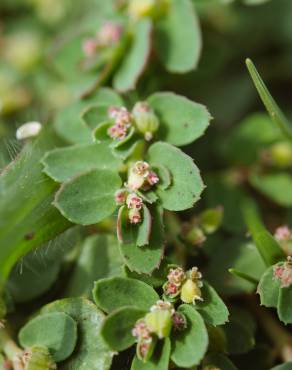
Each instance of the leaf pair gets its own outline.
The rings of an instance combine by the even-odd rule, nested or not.
[[[136,369],[140,368],[149,370],[160,369],[168,369],[170,358],[177,366],[184,367],[191,367],[200,363],[207,349],[208,343],[208,336],[203,317],[209,323],[213,325],[219,325],[224,323],[228,317],[228,312],[224,304],[217,295],[215,291],[206,283],[205,287],[203,291],[205,302],[198,306],[198,311],[194,306],[183,304],[178,308],[178,312],[182,313],[187,319],[187,329],[181,332],[171,334],[171,341],[165,337],[164,342],[159,341],[153,355],[150,360],[144,363],[136,357],[134,358],[131,369]],[[104,322],[101,332],[101,334],[112,350],[117,351],[122,351],[131,346],[135,343],[135,339],[132,334],[132,330],[137,320],[145,316],[153,304],[160,298],[153,288],[141,281],[134,279],[116,277],[96,281],[93,292],[93,296],[96,303],[99,307],[109,314]]]

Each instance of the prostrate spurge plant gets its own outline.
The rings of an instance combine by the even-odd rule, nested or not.
[[[250,187],[282,206],[292,206],[279,189],[287,181],[292,164],[291,125],[272,98],[251,62],[246,61],[252,77],[272,119],[281,129],[280,133],[265,119],[243,122],[227,137],[218,153],[229,156],[231,165],[229,170],[217,169],[203,181],[195,160],[189,155],[209,126],[212,117],[205,106],[173,92],[154,92],[166,85],[172,86],[174,75],[190,72],[198,66],[201,49],[201,32],[196,10],[207,8],[200,14],[218,31],[225,21],[212,13],[212,2],[196,0],[96,0],[90,3],[89,15],[64,33],[63,23],[58,31],[61,37],[49,51],[47,67],[53,76],[33,81],[36,86],[48,85],[51,79],[62,79],[69,97],[60,89],[52,101],[61,107],[51,115],[52,105],[45,111],[53,122],[45,125],[31,120],[17,129],[16,138],[23,143],[22,151],[12,163],[2,170],[0,180],[0,370],[162,370],[179,369],[202,370],[236,370],[240,355],[268,358],[271,364],[290,360],[291,337],[267,311],[258,310],[251,297],[257,289],[262,305],[276,309],[280,320],[292,324],[292,230],[281,223],[273,236],[265,227],[249,194]],[[254,348],[258,324],[249,311],[256,314],[275,346],[274,352],[266,344]],[[54,14],[48,14],[48,23],[65,14],[67,8],[61,1]],[[32,2],[44,18],[46,4],[37,0]],[[207,185],[207,191],[200,208],[191,214]],[[27,56],[17,64],[26,66],[36,58]],[[214,147],[217,155],[217,144],[211,140],[204,143]],[[286,363],[274,370],[290,370]],[[245,309],[235,303],[242,298]],[[217,291],[228,301],[229,310]],[[252,5],[263,1],[244,0]],[[251,236],[247,240],[245,223]],[[214,164],[207,159],[209,171]],[[21,44],[14,44],[15,53]],[[9,60],[9,50],[3,54]],[[276,341],[271,327],[276,330]],[[184,151],[180,148],[192,144]]]

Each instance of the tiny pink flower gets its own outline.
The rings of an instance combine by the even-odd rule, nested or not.
[[[137,321],[133,329],[132,330],[132,335],[138,339],[148,339],[150,336],[150,332],[144,320],[142,319],[141,319]]]
[[[178,331],[182,331],[182,330],[186,329],[187,325],[186,319],[185,319],[184,315],[181,314],[177,312],[176,312],[172,315],[172,319],[173,325],[174,330]]]
[[[150,171],[147,177],[147,179],[148,183],[152,186],[158,183],[159,182],[159,178],[155,172],[154,171]]]
[[[164,290],[166,295],[172,296],[176,296],[174,295],[178,294],[179,290],[179,286],[171,282],[168,282],[165,287]]]
[[[284,225],[277,228],[274,235],[276,239],[276,240],[281,241],[286,241],[292,239],[292,233],[288,226]]]
[[[117,140],[122,140],[126,137],[127,133],[127,127],[123,125],[119,124],[115,124],[109,128],[107,132],[110,137]]]
[[[134,166],[133,168],[133,172],[146,178],[148,177],[149,173],[149,169],[150,167],[148,163],[144,161],[137,161]]]
[[[273,274],[274,278],[278,279],[279,280],[281,279],[284,271],[284,266],[274,266],[273,270]]]
[[[170,302],[161,300],[158,300],[152,307],[151,305],[150,312],[154,312],[158,310],[166,310],[171,312],[171,314],[174,314],[175,311],[172,304]]]
[[[100,45],[104,47],[113,45],[119,42],[121,38],[123,31],[123,27],[120,25],[113,22],[106,22],[102,27],[97,34],[97,38]]]
[[[95,39],[93,38],[88,38],[84,40],[82,46],[83,51],[86,56],[89,57],[93,56],[96,52],[97,48],[97,43]]]
[[[130,223],[135,224],[137,224],[141,222],[141,216],[140,211],[134,208],[132,208],[131,210],[130,208],[129,215],[129,219]]]
[[[168,281],[171,283],[176,284],[174,285],[179,285],[184,281],[186,277],[185,273],[181,267],[178,267],[174,269],[170,269],[168,274],[167,277]]]
[[[120,189],[116,191],[115,196],[115,201],[117,205],[123,205],[126,201],[127,197],[127,193],[126,189]]]
[[[108,110],[108,114],[110,118],[114,119],[116,124],[127,126],[127,128],[129,128],[133,120],[132,115],[125,107],[110,107]]]
[[[141,198],[134,193],[130,193],[132,194],[129,194],[126,201],[128,208],[133,209],[141,210],[140,209],[142,208],[143,202],[142,198]]]

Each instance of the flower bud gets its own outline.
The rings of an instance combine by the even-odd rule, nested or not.
[[[123,31],[123,27],[119,24],[112,22],[106,22],[101,28],[97,34],[97,39],[99,46],[104,47],[111,46],[119,42],[121,38]]]
[[[115,201],[117,205],[122,205],[126,202],[127,196],[128,193],[127,193],[126,189],[122,189],[124,188],[117,190],[115,193]]]
[[[126,202],[129,209],[135,209],[140,210],[142,207],[143,203],[142,198],[141,198],[134,193],[132,193],[128,195]]]
[[[97,47],[97,43],[95,38],[88,38],[83,41],[82,46],[83,51],[86,57],[91,57],[96,53]]]
[[[292,254],[292,231],[288,228],[289,227],[285,225],[277,228],[274,235],[275,238],[278,242],[285,253],[289,255]]]
[[[270,156],[273,164],[279,168],[283,168],[288,167],[292,165],[292,147],[290,143],[286,142],[281,142],[274,144],[270,149]]]
[[[274,266],[273,271],[274,278],[280,281],[281,285],[281,289],[282,288],[290,287],[292,284],[292,257],[288,255],[286,262],[283,264],[278,264]]]
[[[147,182],[148,182],[150,186],[152,186],[158,183],[159,182],[159,178],[157,174],[153,171],[150,171],[147,177]]]
[[[24,366],[24,370],[52,370],[57,368],[51,357],[47,348],[38,346],[34,346],[24,352],[22,359]]]
[[[153,138],[153,134],[158,130],[159,125],[159,121],[153,110],[151,108],[146,102],[139,102],[134,106],[133,111],[133,115],[137,129],[142,133],[147,141],[151,140]]]
[[[184,240],[192,245],[196,246],[200,246],[206,239],[206,237],[202,229],[198,226],[195,226],[190,229],[189,229],[187,233],[183,235],[182,236]]]
[[[201,291],[198,285],[198,283],[190,279],[187,279],[185,283],[182,285],[181,294],[181,300],[185,303],[191,303],[195,304],[195,301],[198,300],[203,300],[201,296]]]
[[[187,328],[187,323],[186,319],[184,315],[178,312],[175,312],[172,316],[172,321],[174,330],[177,331],[181,331]]]
[[[203,229],[207,234],[211,234],[215,232],[218,229],[222,222],[223,216],[223,208],[219,206],[219,207],[214,208],[205,210],[200,216],[200,223]]]
[[[135,224],[137,224],[141,222],[141,220],[142,220],[140,211],[137,209],[133,208],[129,210],[129,214],[128,215],[130,223]]]

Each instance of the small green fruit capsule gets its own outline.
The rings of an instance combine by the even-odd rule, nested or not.
[[[187,279],[185,283],[182,285],[181,294],[181,300],[185,303],[195,303],[196,300],[202,300],[201,294],[201,290],[196,282],[190,279]]]
[[[153,138],[153,134],[158,130],[159,125],[159,121],[153,110],[151,108],[146,102],[139,102],[137,103],[136,103],[133,109],[133,115],[136,125],[137,129],[142,133],[147,141],[151,140]]]
[[[273,145],[270,149],[270,153],[272,161],[274,165],[280,168],[283,168],[288,167],[292,165],[292,145],[289,143],[285,142],[281,142]]]
[[[203,231],[200,226],[194,226],[185,234],[184,239],[189,243],[194,246],[201,245],[206,239],[205,233]]]
[[[158,309],[148,313],[145,317],[145,321],[147,326],[151,333],[154,333],[161,339],[169,336],[172,326],[172,314],[170,310]]]
[[[223,216],[223,208],[219,206],[220,207],[217,207],[212,209],[208,209],[203,212],[202,213],[200,217],[201,225],[203,229],[207,234],[211,234],[215,232],[220,226],[222,222]]]
[[[23,356],[24,370],[52,370],[57,368],[51,357],[47,348],[39,346],[34,346],[24,352]]]
[[[137,20],[143,17],[149,17],[153,19],[160,17],[166,13],[169,5],[169,0],[129,0],[128,11],[129,16],[136,20]]]

